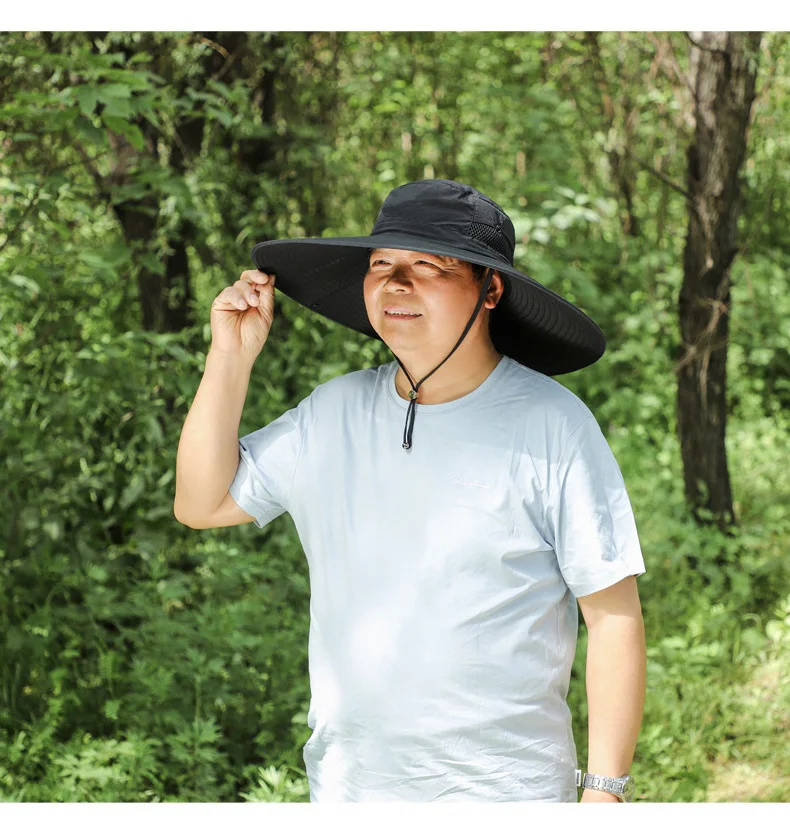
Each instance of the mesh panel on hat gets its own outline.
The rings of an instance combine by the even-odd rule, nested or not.
[[[512,261],[512,252],[506,239],[496,228],[484,223],[476,222],[472,222],[470,226],[470,235],[474,238],[482,242],[498,252],[509,261]]]

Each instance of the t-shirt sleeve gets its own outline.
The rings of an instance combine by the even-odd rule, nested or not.
[[[292,485],[300,455],[309,396],[294,408],[287,411],[267,425],[239,439],[240,461],[236,475],[229,488],[229,492],[238,505],[255,519],[255,525],[261,528],[289,509]]]
[[[579,598],[606,588],[629,576],[645,573],[645,567],[631,504],[619,466],[595,418],[589,415],[568,439],[552,477],[547,512],[549,523],[553,530],[555,551],[562,574],[574,597]]]

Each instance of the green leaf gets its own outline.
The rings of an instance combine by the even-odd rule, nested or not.
[[[401,105],[394,101],[390,100],[386,100],[376,105],[373,109],[374,113],[379,114],[389,114],[398,112],[402,109]]]
[[[106,717],[112,720],[118,720],[118,715],[120,707],[120,700],[114,699],[105,701],[103,710]]]
[[[214,116],[215,119],[220,121],[227,129],[233,124],[233,117],[228,112],[217,109],[214,107],[208,106],[206,111],[210,114]]]
[[[28,294],[32,294],[35,298],[40,294],[41,290],[39,284],[32,279],[24,275],[15,273],[10,276],[8,280],[10,282],[21,288],[23,293]]]
[[[145,267],[151,272],[161,275],[163,275],[165,271],[165,264],[161,257],[153,253],[147,252],[143,253],[140,253],[137,257],[138,262]]]
[[[90,143],[99,146],[106,146],[107,138],[105,131],[92,124],[85,116],[81,115],[75,120],[74,124],[77,134]]]
[[[161,131],[162,129],[162,125],[153,109],[147,109],[141,110],[143,117],[157,129]]]
[[[109,576],[107,571],[104,567],[97,565],[90,565],[87,572],[89,577],[99,583],[103,583],[107,581]]]
[[[145,479],[140,475],[136,475],[128,486],[124,490],[119,503],[120,508],[125,510],[131,506],[142,494],[146,487]]]
[[[110,117],[128,119],[132,116],[133,110],[129,100],[117,98],[113,98],[106,106],[101,117]]]
[[[76,88],[75,93],[81,110],[84,115],[89,116],[95,111],[96,104],[99,99],[99,94],[97,88],[92,86],[81,86]]]
[[[89,250],[85,250],[79,253],[79,259],[93,269],[100,270],[104,270],[111,269],[104,256],[98,253]]]
[[[137,52],[127,61],[127,66],[131,66],[141,62],[149,62],[153,60],[153,56],[147,52],[141,51],[143,52]]]
[[[210,79],[207,84],[208,88],[218,92],[226,99],[230,98],[232,94],[232,90],[225,84],[216,80]]]
[[[139,150],[143,150],[145,143],[144,137],[138,126],[127,121],[121,118],[110,116],[103,116],[102,119],[108,129],[122,135],[127,138],[134,147]]]
[[[105,84],[94,88],[96,88],[98,99],[105,103],[109,103],[113,100],[118,99],[127,99],[131,97],[132,91],[129,85],[119,84]]]

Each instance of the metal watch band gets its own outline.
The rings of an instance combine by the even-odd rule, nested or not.
[[[622,800],[627,800],[625,793],[625,789],[626,785],[623,779],[617,779],[609,777],[587,773],[577,769],[576,771],[576,786],[586,788],[604,791],[615,795]],[[626,781],[630,776],[625,776]]]

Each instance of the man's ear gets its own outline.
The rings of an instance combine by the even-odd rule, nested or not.
[[[501,275],[498,271],[494,271],[489,285],[487,291],[485,302],[485,306],[488,307],[488,302],[491,300],[495,300],[495,304],[491,307],[489,309],[493,310],[501,299],[504,291],[504,283]]]

